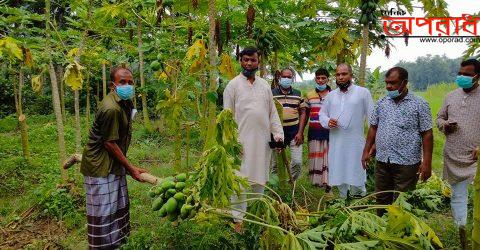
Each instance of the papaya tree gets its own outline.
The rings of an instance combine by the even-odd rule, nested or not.
[[[20,129],[21,137],[22,150],[24,159],[28,160],[30,156],[28,137],[27,123],[25,114],[23,112],[22,102],[23,102],[22,94],[22,90],[24,85],[24,71],[23,66],[25,65],[30,66],[32,63],[32,57],[29,49],[20,47],[18,44],[19,42],[9,36],[4,38],[0,39],[0,58],[4,59],[5,58],[12,64],[18,65],[18,90],[16,85],[14,82],[13,85],[16,111]]]
[[[64,132],[64,127],[60,102],[58,87],[57,78],[51,55],[52,51],[50,42],[51,36],[50,32],[51,26],[50,17],[51,19],[51,4],[50,0],[46,0],[45,3],[45,52],[48,62],[48,70],[50,78],[51,84],[53,104],[54,111],[56,119],[58,141],[59,153],[59,164],[61,171],[62,180],[64,183],[67,179],[67,172],[63,169],[62,165],[66,158],[66,152]]]

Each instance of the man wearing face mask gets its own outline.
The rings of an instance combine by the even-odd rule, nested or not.
[[[377,164],[375,170],[375,192],[384,192],[375,196],[378,205],[388,205],[393,203],[397,196],[395,192],[385,192],[394,190],[403,192],[414,190],[419,179],[426,181],[431,175],[431,167],[433,144],[432,120],[430,107],[426,101],[410,92],[407,87],[408,79],[408,72],[404,68],[394,67],[387,71],[385,78],[387,95],[377,102],[370,117],[370,126],[362,157],[363,168],[367,168],[367,162],[370,158],[372,146],[376,142],[376,152]],[[383,215],[385,210],[378,210],[378,215]]]
[[[81,172],[84,176],[84,182],[86,194],[88,241],[90,249],[111,249],[118,248],[124,243],[130,232],[129,215],[129,201],[126,178],[126,174],[131,175],[136,181],[142,181],[139,175],[147,170],[134,166],[127,160],[126,155],[131,140],[131,123],[135,110],[131,99],[134,95],[133,78],[131,71],[125,68],[113,68],[110,74],[110,93],[104,98],[100,104],[90,131],[89,138],[84,150],[81,165]]]
[[[302,146],[304,138],[303,134],[306,123],[306,105],[300,91],[293,88],[292,85],[294,77],[294,72],[291,68],[286,68],[281,71],[281,76],[279,80],[279,86],[272,90],[273,98],[281,104],[283,108],[283,123],[284,139],[285,145],[290,147],[291,156],[290,167],[293,180],[297,180],[301,174],[302,162]],[[273,167],[276,170],[276,162],[274,156]]]
[[[328,178],[330,185],[338,187],[341,198],[347,198],[349,190],[351,196],[364,196],[366,193],[365,185],[366,179],[366,172],[361,163],[362,152],[364,147],[364,125],[373,108],[373,100],[370,93],[366,88],[352,84],[352,69],[350,65],[346,64],[339,64],[336,70],[336,83],[338,88],[328,94],[321,109],[319,117],[322,127],[329,129],[329,144],[328,159],[329,167]]]
[[[278,113],[274,103],[270,85],[263,79],[255,75],[258,68],[259,62],[258,51],[254,48],[245,48],[240,54],[240,61],[243,71],[228,83],[223,93],[224,103],[224,109],[231,109],[238,125],[239,139],[243,148],[242,163],[238,174],[246,178],[252,182],[250,193],[263,193],[265,184],[269,178],[269,168],[272,151],[269,146],[270,137],[273,133],[274,140],[278,142],[282,142],[284,136],[282,127]],[[232,198],[232,203],[236,203],[237,210],[231,212],[235,219],[235,229],[238,233],[242,231],[242,220],[247,207],[245,194],[238,197],[235,194]]]
[[[471,183],[475,175],[477,167],[477,153],[480,142],[480,92],[479,88],[480,68],[480,62],[474,59],[470,59],[461,63],[456,82],[459,88],[447,94],[442,106],[437,117],[437,126],[446,136],[446,141],[444,147],[444,162],[443,177],[452,187],[451,207],[455,224],[459,227],[461,244],[466,250],[466,234],[468,191],[468,184]]]
[[[309,119],[308,140],[309,176],[313,185],[321,187],[324,187],[326,192],[329,193],[331,189],[328,180],[328,152],[329,130],[321,126],[319,119],[319,114],[325,100],[331,89],[328,83],[330,75],[326,69],[320,68],[315,73],[315,90],[311,91],[307,94],[307,99],[306,103],[308,108]]]

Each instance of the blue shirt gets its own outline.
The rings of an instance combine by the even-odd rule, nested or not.
[[[376,157],[378,161],[388,163],[388,162],[401,165],[413,165],[421,162],[422,144],[422,140],[421,133],[432,129],[432,119],[430,107],[425,100],[410,93],[408,93],[399,103],[395,103],[395,101],[389,97],[382,97],[376,104],[370,118],[370,125],[377,126],[376,141]]]

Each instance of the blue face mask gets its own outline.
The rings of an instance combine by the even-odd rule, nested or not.
[[[293,81],[292,79],[288,78],[281,78],[279,82],[280,86],[285,89],[289,89],[290,88]]]
[[[400,96],[401,94],[398,90],[390,91],[387,90],[387,94],[390,98],[394,99]]]
[[[135,86],[127,84],[129,85],[123,85],[119,86],[115,85],[116,87],[116,91],[121,100],[128,100],[132,99],[132,98],[134,94],[134,87]]]
[[[316,88],[318,91],[323,91],[327,88],[327,84],[319,85],[317,83]]]
[[[469,76],[458,75],[456,79],[456,84],[461,88],[465,89],[469,89],[469,88],[473,87],[474,83],[473,81],[473,77]]]

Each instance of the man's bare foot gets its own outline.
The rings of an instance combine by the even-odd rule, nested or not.
[[[244,233],[243,232],[243,223],[241,222],[235,222],[234,228],[235,232],[236,232],[240,234]]]

